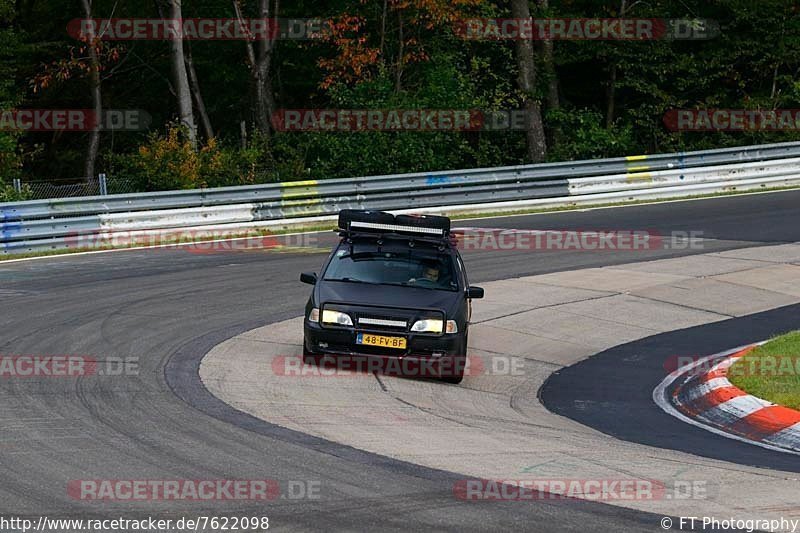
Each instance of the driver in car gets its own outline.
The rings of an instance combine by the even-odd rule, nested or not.
[[[425,267],[423,274],[423,278],[432,282],[438,282],[439,280],[440,272],[438,268],[432,267]]]

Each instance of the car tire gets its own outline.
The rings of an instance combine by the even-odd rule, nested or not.
[[[440,376],[440,381],[451,384],[459,384],[463,381],[465,369],[467,362],[467,358],[466,354],[467,348],[467,334],[464,335],[461,352],[447,357],[449,357],[455,360],[451,366],[449,367],[457,370],[452,375],[444,376]]]
[[[448,357],[455,359],[455,362],[450,366],[456,370],[451,375],[441,376],[440,381],[451,384],[459,384],[463,381],[464,373],[464,367],[466,363],[466,357],[462,355],[454,355]]]
[[[318,366],[323,358],[323,354],[317,354],[309,351],[306,347],[304,342],[303,347],[303,363],[314,366]]]

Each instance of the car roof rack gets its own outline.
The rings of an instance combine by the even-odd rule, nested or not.
[[[350,241],[361,239],[367,239],[381,241],[391,240],[408,241],[413,248],[415,243],[424,243],[434,245],[443,248],[447,247],[451,245],[451,241],[449,236],[439,236],[435,237],[422,235],[415,235],[403,233],[389,232],[375,233],[377,232],[365,232],[341,230],[337,230],[342,237]]]
[[[339,215],[339,235],[351,241],[358,238],[377,239],[407,240],[412,247],[417,242],[430,243],[443,249],[451,245],[450,222],[448,217],[434,216],[394,215],[390,213],[379,211],[349,210],[342,210]]]

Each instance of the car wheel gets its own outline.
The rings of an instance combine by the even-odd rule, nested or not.
[[[467,335],[465,334],[461,350],[456,354],[448,356],[452,361],[448,366],[449,370],[448,375],[442,376],[440,374],[440,380],[446,383],[455,384],[460,384],[463,380],[467,358],[466,354],[467,348]]]
[[[303,347],[303,359],[304,363],[309,365],[318,366],[323,358],[323,354],[317,354],[309,351],[304,342]]]
[[[452,359],[452,363],[448,365],[449,368],[446,375],[440,377],[440,380],[446,383],[454,384],[458,384],[462,382],[464,375],[464,369],[466,362],[466,357],[462,355],[447,356]]]

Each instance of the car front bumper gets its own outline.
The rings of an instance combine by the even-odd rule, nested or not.
[[[378,356],[403,358],[409,357],[456,356],[464,356],[463,333],[436,335],[431,335],[403,332],[390,332],[383,330],[376,330],[361,328],[326,328],[316,323],[305,320],[304,329],[304,340],[307,351],[317,354]],[[385,347],[379,347],[356,344],[357,333],[371,334],[394,337],[403,337],[407,339],[407,345],[405,349],[396,349]]]

